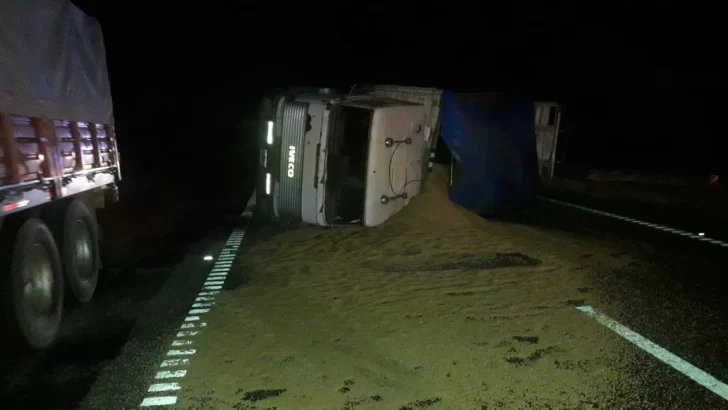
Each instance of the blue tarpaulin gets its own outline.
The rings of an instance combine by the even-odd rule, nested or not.
[[[520,207],[534,200],[536,196],[539,180],[534,128],[534,100],[507,97],[496,93],[472,95],[460,95],[445,91],[443,98],[441,117],[441,136],[458,163],[459,176],[450,193],[450,200],[457,204],[482,216],[491,216],[497,212]]]

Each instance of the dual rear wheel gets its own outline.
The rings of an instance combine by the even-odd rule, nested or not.
[[[0,277],[2,281],[0,307],[7,336],[12,345],[27,350],[41,350],[49,347],[56,339],[60,325],[64,303],[65,283],[73,296],[81,303],[87,302],[93,296],[98,280],[99,263],[98,230],[94,214],[82,200],[74,199],[55,210],[46,218],[14,219],[2,229],[0,270],[7,267],[8,271]]]

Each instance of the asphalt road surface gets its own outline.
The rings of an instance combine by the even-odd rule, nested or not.
[[[601,408],[728,409],[728,401],[722,397],[719,381],[728,381],[728,341],[725,267],[728,260],[727,247],[542,200],[535,207],[505,215],[484,232],[468,231],[475,249],[494,237],[489,246],[517,249],[486,260],[472,250],[455,266],[444,252],[428,253],[426,244],[401,257],[429,261],[409,275],[406,267],[380,264],[382,255],[392,259],[383,242],[381,255],[372,254],[351,277],[340,277],[337,268],[317,278],[326,265],[315,264],[329,252],[335,265],[340,245],[352,244],[349,231],[331,230],[308,237],[313,228],[286,230],[282,246],[268,228],[249,227],[221,289],[210,293],[216,304],[202,320],[187,321],[204,288],[214,285],[206,255],[218,256],[231,242],[230,235],[245,223],[229,224],[124,269],[105,282],[92,304],[71,308],[64,321],[61,341],[53,350],[35,358],[3,357],[0,408],[95,409],[137,409],[145,398],[175,397],[171,407],[197,409],[331,408],[336,409],[392,408],[409,409],[471,408],[480,409]],[[517,306],[491,306],[498,314],[484,314],[483,302],[518,299],[522,287],[540,301],[520,316]],[[310,256],[312,268],[289,273],[267,272],[265,264],[295,263]],[[444,265],[433,289],[418,288],[412,276]],[[170,366],[170,372],[156,379],[166,360],[188,358],[189,366]],[[389,272],[398,289],[386,289],[380,272]],[[170,350],[185,351],[187,341],[195,349],[194,355],[170,356]],[[399,309],[407,313],[388,324],[379,320]],[[184,323],[197,323],[199,334],[185,333]],[[318,240],[335,248],[305,248]],[[250,284],[241,280],[244,269],[250,269]],[[351,258],[370,249],[351,248]],[[414,292],[433,292],[413,302]],[[376,251],[379,239],[369,237],[371,248]],[[503,279],[501,284],[489,282],[491,274]],[[562,294],[558,284],[575,287]],[[498,265],[507,254],[512,265]],[[423,306],[440,296],[444,302]],[[513,313],[511,321],[501,310]],[[625,327],[636,333],[626,336]],[[430,328],[437,321],[440,330]]]

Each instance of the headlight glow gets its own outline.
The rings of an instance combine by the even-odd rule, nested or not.
[[[272,121],[268,121],[267,126],[267,137],[266,139],[268,144],[271,145],[273,144],[273,134],[274,122]]]

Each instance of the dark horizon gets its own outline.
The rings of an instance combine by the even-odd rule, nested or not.
[[[647,7],[615,6],[592,20],[574,17],[585,10],[537,8],[494,10],[480,18],[474,10],[439,10],[423,7],[405,23],[393,14],[390,19],[362,7],[350,10],[297,10],[289,16],[265,6],[250,7],[179,6],[172,10],[156,10],[130,4],[110,5],[101,2],[76,0],[77,6],[100,20],[103,29],[121,148],[128,160],[141,166],[153,158],[143,153],[149,146],[188,156],[200,152],[188,144],[169,144],[169,139],[190,139],[203,130],[217,135],[219,149],[248,151],[250,122],[255,120],[259,98],[266,88],[306,85],[348,88],[355,84],[382,83],[437,87],[457,91],[513,91],[564,104],[564,138],[568,138],[567,168],[601,167],[656,172],[723,173],[728,170],[722,158],[722,112],[728,108],[723,96],[728,84],[710,44],[718,39],[706,17],[669,3]],[[333,24],[297,24],[316,19]],[[686,30],[669,30],[674,23]],[[434,28],[417,32],[421,26]]]

